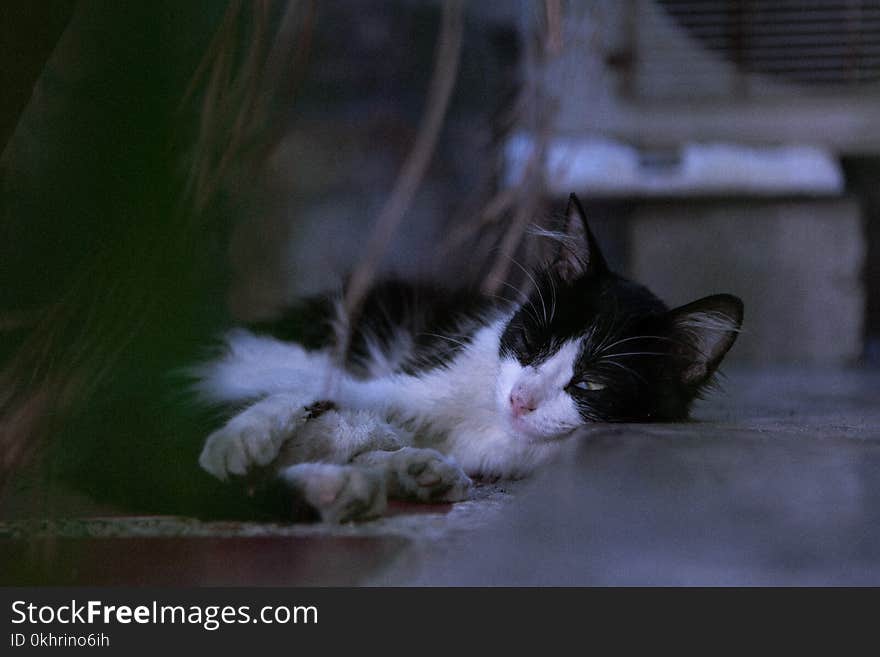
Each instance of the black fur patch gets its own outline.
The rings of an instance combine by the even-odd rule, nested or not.
[[[368,377],[372,353],[369,347],[378,348],[397,371],[413,374],[442,366],[452,360],[471,340],[475,331],[484,326],[486,316],[498,308],[498,302],[469,290],[452,290],[424,284],[411,284],[396,280],[386,280],[375,285],[366,296],[353,328],[346,359],[347,368],[357,376]],[[254,331],[271,335],[279,339],[297,342],[310,349],[332,346],[333,333],[334,305],[330,298],[320,297],[306,300],[285,312],[278,320],[251,326]]]

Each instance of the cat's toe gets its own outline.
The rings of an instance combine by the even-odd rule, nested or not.
[[[270,465],[278,456],[286,439],[295,433],[307,420],[309,409],[305,408],[296,413],[287,413],[284,422],[279,422],[274,416],[263,413],[256,414],[252,411],[248,411],[234,418],[207,438],[199,459],[200,466],[206,471],[222,480],[226,480],[230,475],[243,476],[248,474],[252,469]]]
[[[428,463],[424,461],[416,461],[418,462],[410,463],[407,467],[407,474],[415,477],[421,474],[427,469]]]
[[[469,498],[472,486],[472,482],[454,460],[432,449],[405,448],[393,453],[392,481],[395,495],[400,498],[426,502],[452,502],[465,500]]]
[[[293,506],[305,505],[324,522],[338,523],[375,518],[383,514],[387,505],[386,489],[384,479],[375,471],[365,468],[327,464],[308,463],[290,466],[281,471],[280,478],[291,494]],[[294,509],[299,515],[303,509]]]
[[[199,458],[199,465],[206,471],[222,480],[226,480],[230,475],[245,476],[254,466],[266,466],[275,459],[280,449],[280,441],[275,439],[272,434],[252,427],[240,428],[232,426],[227,426],[209,435]]]
[[[232,435],[222,429],[208,436],[199,458],[199,464],[207,472],[222,480],[226,480],[229,475],[244,475],[247,470],[247,457],[244,445],[238,436]]]

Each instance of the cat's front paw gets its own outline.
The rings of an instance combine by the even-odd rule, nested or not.
[[[387,505],[387,500],[385,480],[381,473],[372,469],[353,466],[315,463],[305,463],[287,467],[279,473],[279,479],[292,497],[293,506],[305,504],[325,522],[338,523],[375,518],[382,515]]]
[[[220,479],[225,480],[231,475],[244,476],[252,469],[269,465],[277,458],[286,439],[309,418],[309,408],[300,407],[296,412],[280,412],[273,408],[261,408],[260,403],[231,419],[225,426],[210,435],[207,439],[199,458],[199,464],[203,469]]]
[[[396,498],[426,502],[454,502],[468,499],[472,488],[472,481],[454,460],[432,449],[406,447],[390,454],[389,487],[390,493]]]
[[[264,465],[270,463],[278,452],[270,433],[242,427],[234,427],[226,426],[208,436],[199,458],[199,464],[205,471],[224,481],[231,475],[244,476],[254,465]]]

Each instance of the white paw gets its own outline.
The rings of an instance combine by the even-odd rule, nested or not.
[[[302,408],[297,414],[289,414],[284,417],[276,417],[270,414],[253,412],[248,410],[230,420],[225,426],[211,434],[207,439],[199,458],[199,464],[206,471],[222,480],[226,480],[231,475],[244,476],[251,468],[269,465],[278,455],[285,440],[290,436],[297,426],[305,422],[307,417],[307,410]]]
[[[396,497],[424,502],[452,502],[465,500],[469,498],[472,485],[472,481],[452,458],[445,456],[436,450],[405,447],[390,455],[390,477],[389,486]]]
[[[281,471],[280,478],[296,497],[300,498],[320,515],[322,522],[338,523],[379,517],[385,511],[387,504],[385,481],[381,474],[371,469],[345,465],[307,463],[290,466]]]

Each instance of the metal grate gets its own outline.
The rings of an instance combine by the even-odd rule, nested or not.
[[[708,51],[734,67],[739,74],[761,74],[795,84],[855,90],[876,84],[880,79],[880,0],[656,0],[666,14],[695,41]]]

